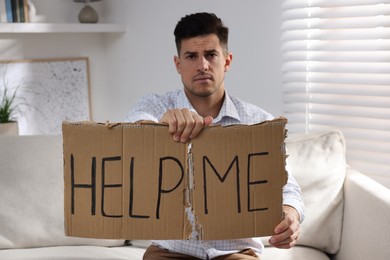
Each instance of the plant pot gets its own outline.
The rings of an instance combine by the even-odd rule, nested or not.
[[[0,135],[11,135],[15,136],[19,135],[18,122],[10,122],[8,123],[0,123]]]

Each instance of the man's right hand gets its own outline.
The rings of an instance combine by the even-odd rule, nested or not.
[[[162,117],[158,123],[167,124],[169,127],[169,132],[173,137],[174,141],[186,142],[191,139],[195,138],[201,131],[204,127],[210,125],[214,119],[211,116],[203,117],[199,115],[195,112],[191,112],[187,107],[182,109],[176,109],[168,110]]]

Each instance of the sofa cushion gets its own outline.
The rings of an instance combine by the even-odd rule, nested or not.
[[[302,246],[296,246],[292,248],[287,250],[285,249],[280,249],[272,247],[265,247],[265,248],[261,256],[261,260],[302,260],[300,259],[309,260],[328,260],[330,259],[325,253],[320,250],[314,248]]]
[[[2,136],[0,142],[0,249],[66,245],[101,245],[110,246],[123,244],[123,240],[104,240],[66,237],[64,233],[64,198],[62,136],[22,136],[6,137]]]
[[[141,260],[146,249],[129,246],[113,247],[85,246],[60,246],[58,247],[32,248],[26,249],[16,249],[0,250],[0,259],[15,260]]]
[[[345,149],[345,142],[342,133],[338,131],[331,131],[322,133],[291,137],[287,138],[286,144],[288,157],[287,160],[287,168],[294,175],[302,190],[305,205],[306,209],[305,214],[305,219],[301,226],[301,234],[297,244],[317,248],[329,253],[336,253],[340,248],[343,213],[343,185],[345,177],[346,168]]]

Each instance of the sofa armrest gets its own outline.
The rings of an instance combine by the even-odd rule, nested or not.
[[[366,259],[388,259],[390,252],[389,242],[388,237],[390,233],[390,190],[372,179],[348,167],[344,188],[345,197],[344,214],[342,234],[341,247],[339,253],[333,258],[337,260]]]

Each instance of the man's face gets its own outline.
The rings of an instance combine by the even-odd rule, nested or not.
[[[224,74],[229,68],[233,55],[224,53],[219,40],[215,34],[211,34],[209,35],[196,37],[182,40],[180,53],[179,57],[175,56],[174,60],[178,72],[181,76],[187,95],[194,95],[198,97],[207,97],[215,93],[219,93],[223,95],[224,91]]]

